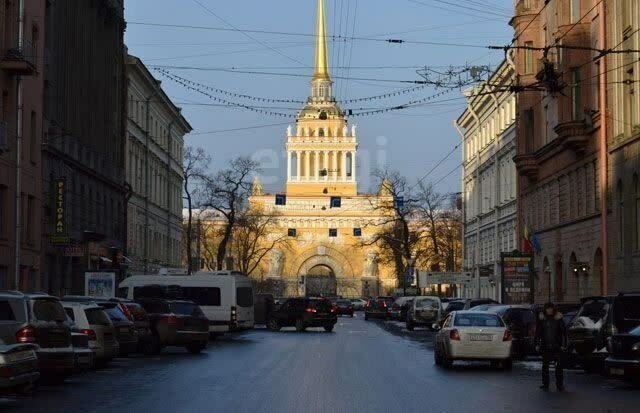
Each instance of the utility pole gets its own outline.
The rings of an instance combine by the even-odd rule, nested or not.
[[[21,223],[22,219],[21,213],[22,181],[22,145],[23,123],[23,83],[22,76],[18,75],[16,79],[16,146],[15,161],[16,165],[15,194],[15,261],[14,290],[20,290],[21,272],[21,237],[22,227]],[[24,0],[20,0],[18,10],[18,49],[24,56]]]

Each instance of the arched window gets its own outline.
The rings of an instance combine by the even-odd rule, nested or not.
[[[617,186],[617,196],[618,206],[617,211],[619,239],[619,251],[624,253],[624,224],[625,226],[624,217],[624,198],[623,185],[622,180],[619,180]]]
[[[320,137],[324,137],[325,135],[325,133],[323,128],[319,128],[318,132],[318,136]]]

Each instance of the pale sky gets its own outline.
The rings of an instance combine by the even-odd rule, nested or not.
[[[125,39],[130,53],[139,57],[149,66],[160,65],[175,75],[215,88],[243,95],[282,100],[307,100],[314,56],[313,40],[317,0],[233,0],[131,0],[126,2],[127,31]],[[340,101],[384,94],[412,87],[407,81],[422,80],[415,68],[471,64],[495,66],[503,57],[503,52],[472,46],[503,45],[509,43],[513,33],[507,22],[512,13],[513,0],[326,0],[328,35],[374,39],[389,39],[446,44],[391,43],[369,40],[330,41],[330,62],[334,79],[334,93]],[[412,181],[426,174],[461,140],[452,123],[466,107],[460,91],[453,90],[433,100],[437,102],[410,109],[349,119],[351,124],[358,124],[360,192],[370,191],[370,170],[377,165],[397,169]],[[263,180],[268,191],[283,190],[286,170],[284,147],[287,122],[294,125],[294,120],[227,106],[164,78],[152,70],[195,130],[186,137],[186,145],[203,146],[212,156],[214,169],[224,167],[227,160],[240,155],[256,156],[264,161]],[[462,160],[458,150],[428,176],[426,181],[439,182],[437,188],[443,192],[460,192],[460,170],[453,172]],[[343,109],[388,108],[429,97],[444,89],[426,88],[390,98],[342,104]],[[282,113],[294,114],[301,104],[260,102],[217,93],[207,92],[232,102]],[[148,26],[135,23],[145,23],[205,27],[199,28]],[[279,33],[242,32],[238,30],[253,30]]]

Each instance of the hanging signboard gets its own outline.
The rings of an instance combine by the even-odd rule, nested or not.
[[[514,251],[513,253],[501,253],[502,271],[502,300],[504,304],[533,304],[534,300],[534,258],[533,254]]]
[[[63,245],[71,243],[67,233],[65,217],[66,195],[66,178],[58,178],[53,181],[54,189],[54,213],[53,215],[54,229],[53,233],[50,237],[50,242],[53,244]]]
[[[460,284],[470,284],[473,280],[472,272],[420,272],[418,279],[418,286],[421,288],[426,288],[430,285],[445,284],[453,285]]]

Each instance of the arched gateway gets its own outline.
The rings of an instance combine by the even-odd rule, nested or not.
[[[305,276],[305,294],[308,296],[333,296],[337,295],[337,283],[334,270],[326,265],[320,264],[311,268]]]

